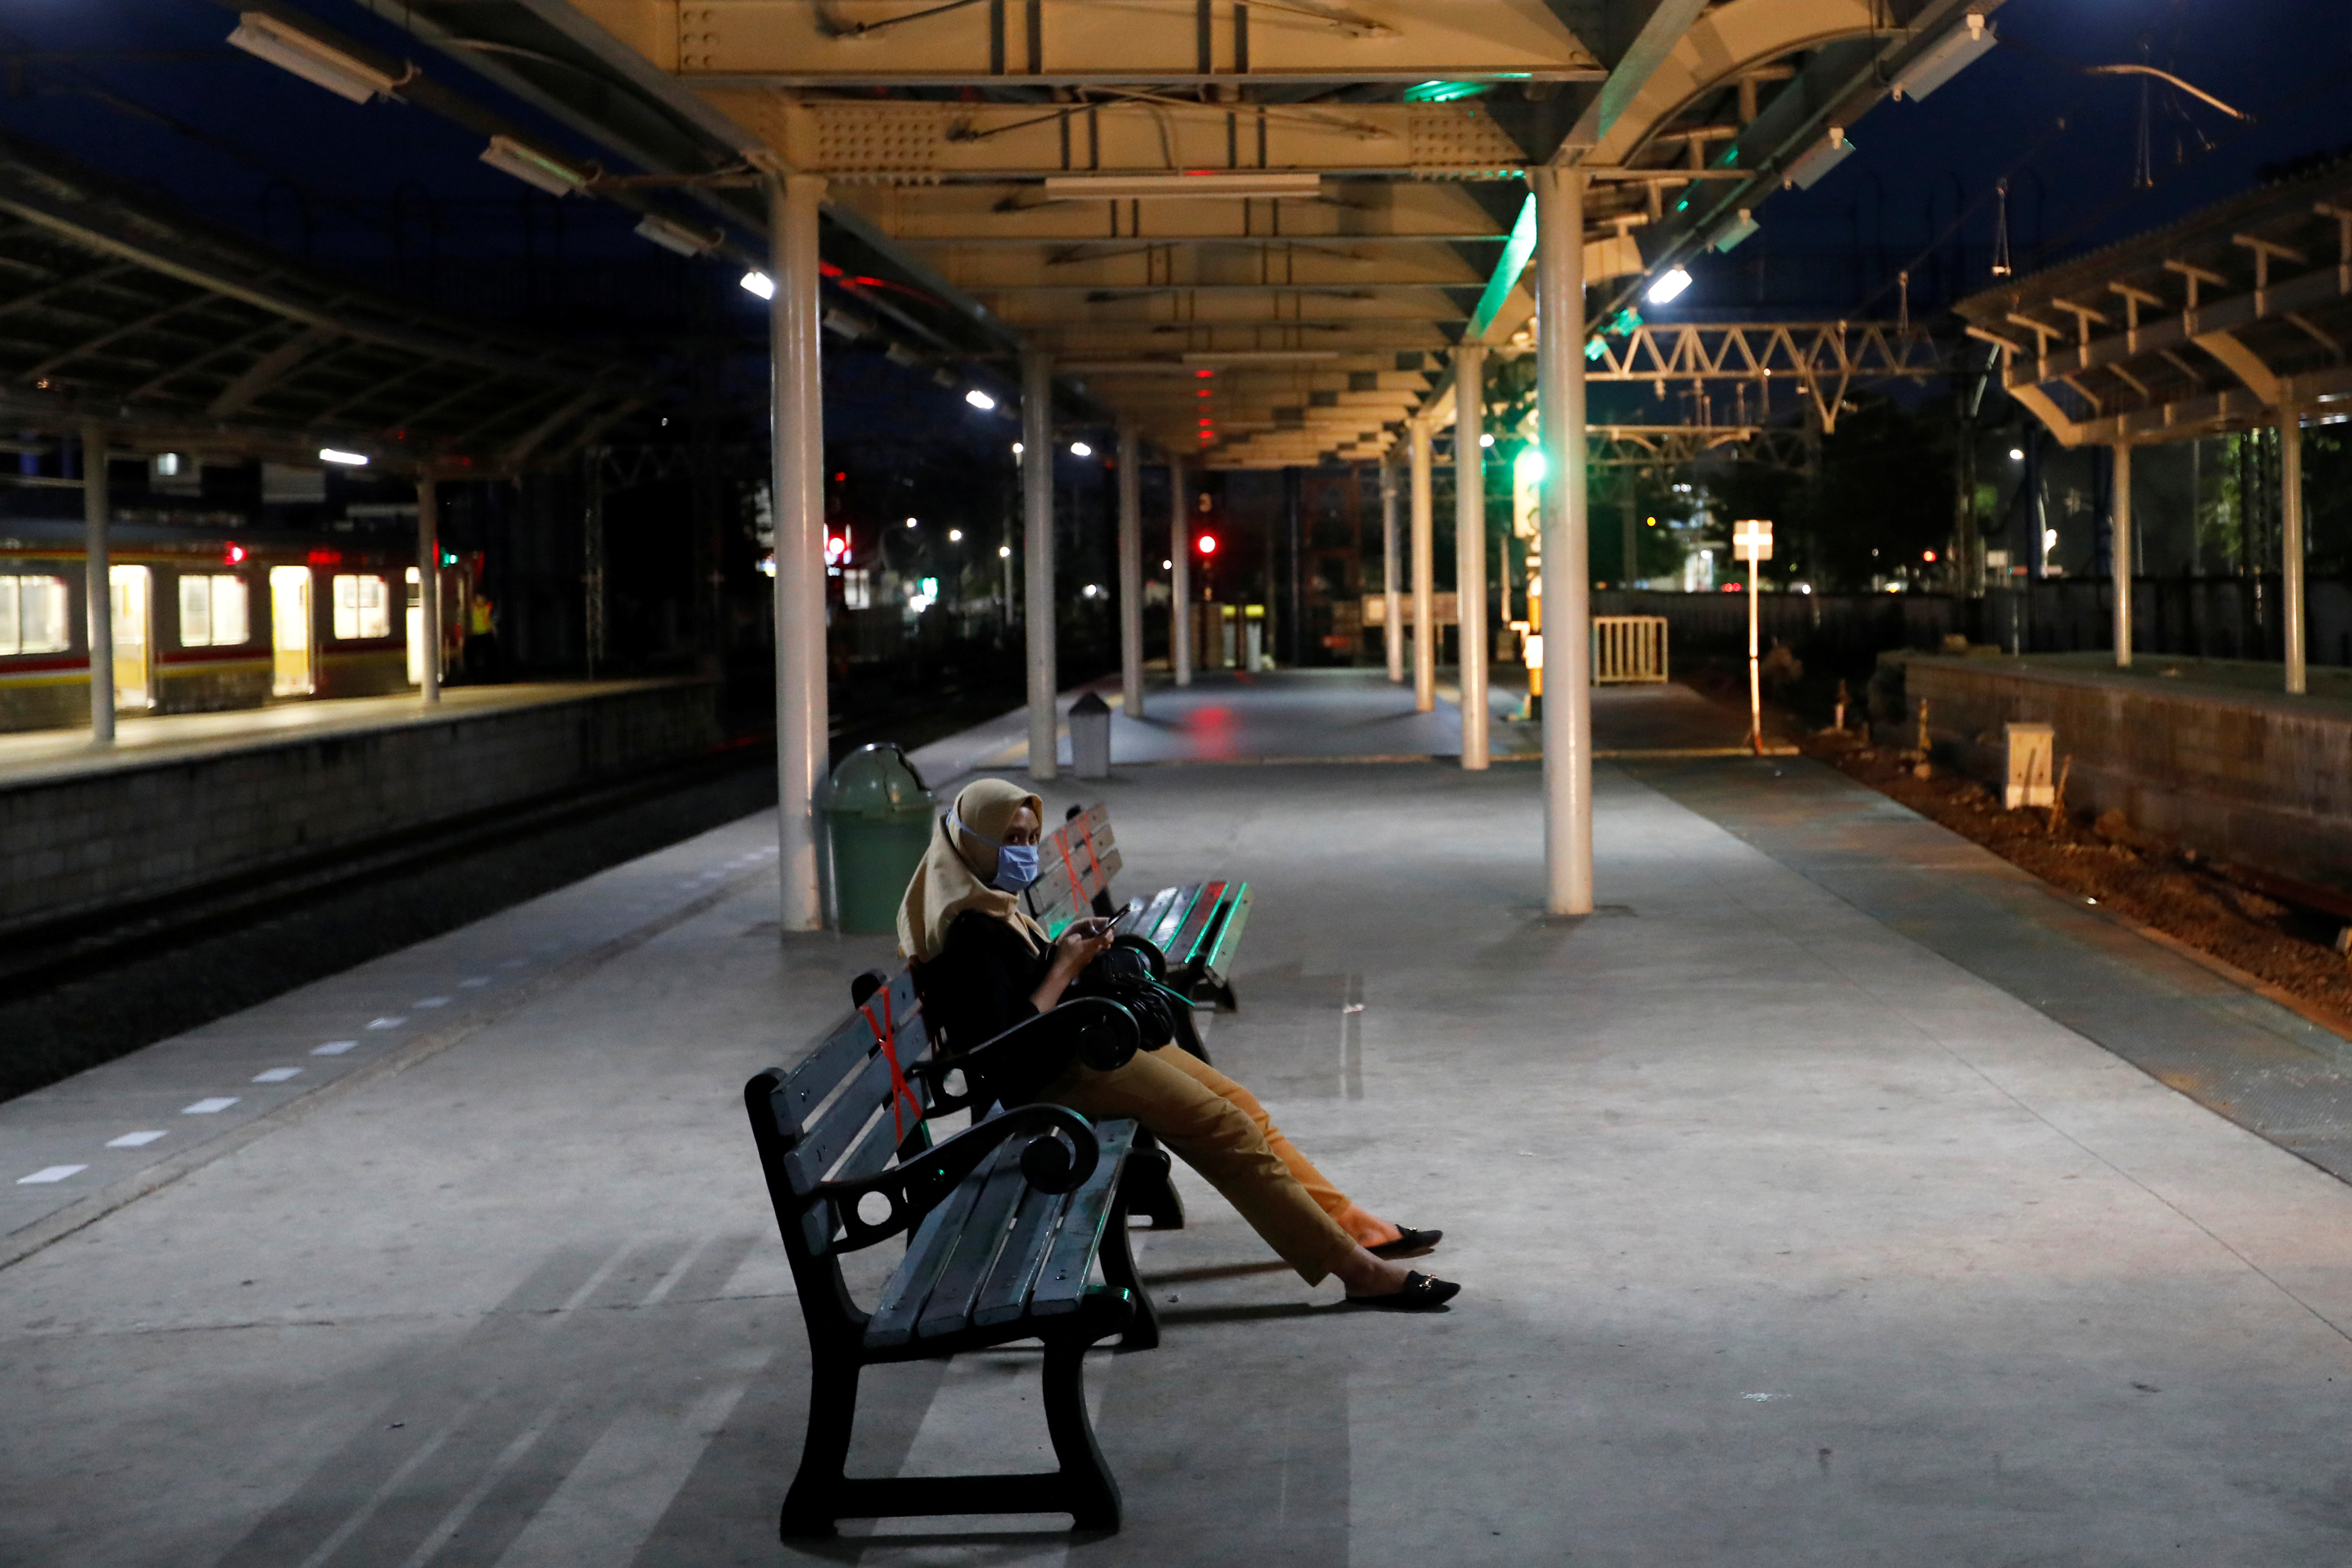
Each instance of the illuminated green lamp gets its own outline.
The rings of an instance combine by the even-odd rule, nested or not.
[[[1417,84],[1407,89],[1403,95],[1404,101],[1411,103],[1444,103],[1482,95],[1489,89],[1483,83],[1433,80]]]

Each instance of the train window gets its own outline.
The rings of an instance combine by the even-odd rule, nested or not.
[[[179,578],[180,642],[183,647],[240,646],[250,638],[248,586],[241,577],[228,574],[184,574]]]
[[[388,586],[383,576],[340,574],[332,578],[333,634],[338,639],[352,640],[387,637],[391,635]]]
[[[48,576],[0,576],[0,655],[26,654],[63,651],[69,647],[70,635],[68,588],[65,579]]]
[[[871,581],[869,569],[849,568],[845,570],[843,577],[844,592],[844,607],[847,609],[866,609],[871,606]]]

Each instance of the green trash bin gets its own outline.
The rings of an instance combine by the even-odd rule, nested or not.
[[[897,912],[909,879],[927,849],[934,820],[940,808],[897,745],[867,744],[845,758],[820,787],[816,804],[828,829],[831,907],[837,929],[846,932],[888,932],[895,930]]]

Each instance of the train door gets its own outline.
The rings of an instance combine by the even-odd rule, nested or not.
[[[114,699],[117,709],[144,709],[153,706],[154,696],[152,664],[152,570],[144,565],[113,565],[109,573],[111,598]]]
[[[273,695],[285,696],[308,694],[315,689],[313,621],[310,599],[312,575],[307,567],[281,566],[272,568],[269,576],[274,668]]]

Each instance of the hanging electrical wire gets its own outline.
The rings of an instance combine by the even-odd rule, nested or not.
[[[1994,278],[2005,278],[2012,275],[2008,217],[2008,202],[2009,182],[2005,176],[1995,183],[1996,219],[1990,273]]]

